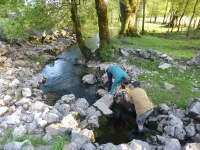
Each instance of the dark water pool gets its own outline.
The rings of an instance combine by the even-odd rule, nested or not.
[[[110,142],[117,145],[123,143],[127,143],[131,141],[133,139],[140,139],[140,140],[144,139],[144,136],[141,134],[136,133],[138,132],[133,133],[132,131],[137,131],[137,125],[135,120],[136,116],[135,112],[130,112],[127,110],[127,106],[116,104],[114,104],[111,109],[113,110],[113,115],[114,116],[101,119],[99,119],[100,124],[100,128],[99,129],[95,131],[96,139],[96,141],[100,144],[104,144]]]

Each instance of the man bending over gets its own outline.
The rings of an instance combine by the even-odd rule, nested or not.
[[[126,101],[128,101],[133,104],[134,104],[137,116],[136,120],[138,127],[138,132],[143,132],[143,126],[147,117],[153,112],[153,105],[151,101],[149,99],[146,92],[141,88],[140,87],[140,83],[136,81],[134,82],[133,82],[130,88],[130,92],[127,93],[125,97]]]

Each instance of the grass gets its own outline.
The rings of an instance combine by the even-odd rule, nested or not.
[[[52,139],[52,143],[51,148],[53,150],[62,150],[62,149],[64,145],[69,143],[70,142],[63,137],[58,136],[54,136]]]
[[[41,62],[39,63],[43,66],[45,63],[45,58],[41,55],[33,55],[29,57],[28,60],[34,62],[34,63],[39,62]]]
[[[165,70],[157,69],[158,74],[141,74],[138,78],[140,82],[141,80],[141,87],[145,89],[148,95],[154,104],[168,103],[166,104],[171,105],[175,104],[180,107],[186,108],[187,104],[187,100],[190,98],[200,97],[200,93],[196,92],[192,92],[193,87],[194,88],[200,88],[200,81],[199,83],[200,75],[200,70],[191,69],[184,72],[182,72],[178,70],[173,69]],[[176,87],[171,90],[167,90],[164,86],[164,82],[166,82],[174,85]],[[149,61],[144,68],[144,64],[143,64],[139,67],[147,69],[148,64],[150,67],[148,70],[152,70],[151,66],[155,66],[154,62],[151,64]]]
[[[191,58],[193,56],[199,51],[200,51],[199,44],[200,46],[200,40],[188,40],[190,41],[182,40],[172,40],[155,37],[149,36],[144,36],[140,38],[126,37],[124,37],[119,39],[115,39],[117,38],[112,39],[112,43],[114,47],[119,47],[127,49],[151,49],[160,51],[161,53],[165,53],[172,57],[176,59],[182,59],[187,60]]]
[[[147,59],[137,58],[139,57],[130,56],[129,59],[130,63],[135,65],[135,66],[140,68],[154,71],[157,70],[159,63],[158,61],[152,61]]]
[[[33,136],[26,135],[19,137],[15,138],[15,141],[22,142],[26,140],[32,141],[31,142],[31,144],[35,147],[36,147],[40,145],[46,145],[46,142],[41,138],[43,137],[39,137]]]
[[[187,60],[191,58],[196,53],[200,50],[200,40],[198,40],[198,36],[200,38],[199,34],[195,31],[191,31],[191,37],[193,37],[189,40],[186,40],[185,37],[186,34],[185,29],[186,31],[185,27],[182,32],[176,32],[177,28],[174,29],[174,32],[168,32],[168,28],[164,27],[164,25],[160,24],[146,23],[145,26],[145,30],[147,31],[141,38],[127,37],[116,38],[116,37],[111,39],[111,42],[113,46],[118,48],[118,47],[126,49],[151,49],[160,51],[161,53],[165,53],[169,55],[174,58],[179,59]]]
[[[11,128],[7,128],[4,132],[3,136],[0,137],[0,149],[6,144],[12,140],[12,135],[13,129]]]
[[[13,130],[13,128],[7,128],[4,132],[4,133],[0,138],[0,149],[3,149],[3,146],[10,142],[14,141],[21,142],[26,141],[24,140],[29,140],[34,147],[37,147],[41,145],[47,145],[47,144],[42,138],[42,137],[26,135],[20,136],[22,137],[15,137],[17,138],[13,139],[13,134],[12,136]],[[63,138],[65,137],[57,136],[53,136],[52,139],[52,143],[48,146],[50,146],[52,150],[61,150],[64,145],[69,143],[69,139]],[[22,146],[26,147],[27,146],[26,143]]]

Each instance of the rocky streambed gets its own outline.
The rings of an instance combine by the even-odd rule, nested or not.
[[[145,139],[140,140],[136,139],[126,139],[127,141],[120,144],[106,143],[106,141],[100,140],[96,131],[105,123],[104,117],[114,117],[115,111],[110,107],[115,103],[121,103],[120,91],[118,87],[113,101],[108,100],[108,96],[105,89],[100,89],[96,92],[100,99],[93,103],[88,103],[88,99],[82,98],[78,98],[73,94],[68,94],[61,97],[51,106],[45,103],[44,99],[48,99],[38,85],[44,81],[43,76],[36,73],[42,69],[41,63],[32,61],[26,61],[27,56],[36,55],[44,55],[47,61],[56,56],[49,55],[51,51],[55,52],[56,47],[62,47],[56,44],[48,45],[41,48],[35,48],[27,46],[24,48],[12,47],[5,43],[1,42],[0,69],[0,134],[2,138],[0,138],[0,145],[1,149],[10,150],[27,149],[52,149],[51,144],[53,136],[63,136],[70,142],[62,147],[63,150],[107,150],[114,149],[118,150],[153,149],[175,150],[184,149],[200,149],[200,124],[199,120],[200,112],[200,98],[193,98],[188,101],[188,109],[177,108],[176,106],[168,107],[165,103],[155,107],[155,111],[146,123],[153,132],[149,132]],[[109,63],[89,62],[87,66],[98,70],[97,78],[93,74],[89,74],[83,77],[83,82],[87,84],[94,84],[98,83],[98,87],[105,87],[107,78],[105,72],[106,68],[111,64],[116,64],[125,66],[126,70],[131,78],[131,80],[135,80],[140,73],[156,73],[145,70],[141,70],[129,64],[127,60],[123,58],[119,58],[115,63]],[[41,138],[46,144],[34,147],[30,141],[26,140],[22,142],[15,141],[16,138],[24,135],[28,135]],[[9,128],[13,129],[11,135],[11,140],[3,138]],[[121,51],[125,53],[124,57],[128,57],[126,51]],[[69,39],[67,36],[61,39]],[[70,46],[73,42],[68,41]],[[97,139],[103,143],[98,143]],[[124,137],[120,135],[119,139]],[[119,130],[118,132],[124,132]]]

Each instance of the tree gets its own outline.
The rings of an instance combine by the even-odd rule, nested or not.
[[[199,18],[198,24],[196,30],[199,30],[200,28],[200,20]]]
[[[80,47],[81,52],[84,56],[86,58],[86,62],[87,61],[91,59],[91,50],[86,46],[84,41],[83,38],[81,30],[81,26],[79,18],[77,12],[77,7],[76,0],[72,0],[71,3],[71,10],[72,18],[74,26],[76,33],[76,38],[78,43],[79,49]]]
[[[96,8],[96,10],[98,18],[99,33],[100,43],[100,50],[105,47],[105,46],[110,44],[110,36],[108,26],[107,8],[104,0],[95,0]]]
[[[183,17],[185,14],[189,1],[190,0],[187,0],[187,1],[184,8],[183,12],[179,20],[178,29],[177,33],[178,31],[179,33],[181,21]]]
[[[167,17],[167,13],[169,2],[169,0],[167,0],[167,2],[164,15],[163,19],[163,23],[166,23],[166,20],[165,20]]]
[[[191,25],[191,23],[195,14],[197,6],[199,2],[199,0],[196,0],[193,11],[191,18],[189,23],[188,28],[186,35],[187,40],[188,39]]]
[[[119,35],[126,36],[132,36],[139,37],[139,34],[137,32],[137,28],[134,23],[134,22],[136,7],[137,0],[120,0],[120,7],[121,19],[120,17],[121,23],[121,29],[119,33]]]
[[[146,6],[145,8],[146,4],[146,0],[143,0],[143,15],[142,28],[142,34],[144,32],[144,28],[145,18],[145,10]]]

